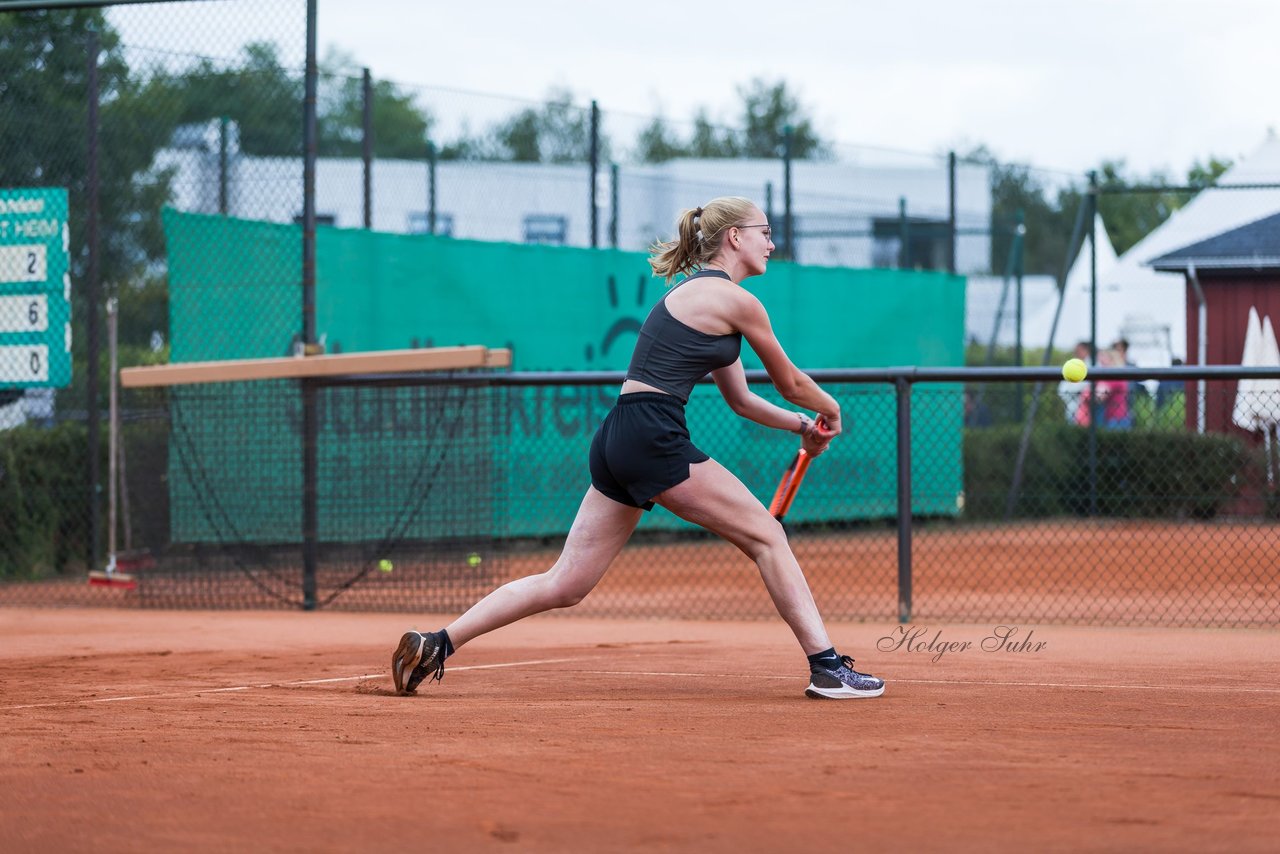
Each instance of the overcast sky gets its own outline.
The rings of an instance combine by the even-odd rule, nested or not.
[[[687,120],[701,106],[716,120],[735,124],[736,88],[757,77],[788,82],[824,137],[844,144],[932,152],[986,143],[999,157],[1053,169],[1083,171],[1105,159],[1125,159],[1135,172],[1163,169],[1181,178],[1192,161],[1213,155],[1237,158],[1253,150],[1280,120],[1276,83],[1280,78],[1280,3],[1275,0],[903,0],[898,3],[809,0],[790,5],[759,0],[648,0],[642,3],[504,0],[318,0],[320,53],[335,45],[383,79],[539,100],[553,87],[568,88],[584,104],[595,98],[604,111]],[[262,37],[293,15],[274,12],[264,22],[260,4],[247,4],[241,17],[224,14],[227,3],[209,19],[229,27],[222,39]],[[145,6],[113,14],[130,42],[157,42],[154,20],[135,23]],[[457,98],[449,109],[466,110],[467,99]]]

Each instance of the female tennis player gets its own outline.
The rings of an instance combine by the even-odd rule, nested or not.
[[[809,697],[844,698],[876,697],[884,692],[883,680],[852,670],[853,659],[834,650],[805,578],[780,524],[734,475],[692,444],[683,411],[694,384],[709,373],[736,414],[767,426],[799,434],[807,452],[820,455],[841,431],[839,404],[792,363],[777,340],[763,305],[738,283],[765,272],[773,245],[770,226],[763,212],[747,199],[727,196],[681,214],[676,240],[654,246],[650,263],[655,274],[667,280],[688,276],[660,299],[644,322],[618,400],[595,434],[589,454],[591,481],[558,560],[548,571],[509,582],[495,590],[439,632],[404,633],[391,661],[396,692],[412,694],[426,677],[442,678],[446,658],[472,639],[530,615],[577,604],[595,587],[633,532],[642,514],[656,504],[727,539],[755,562],[773,602],[809,659],[811,680],[806,692]],[[816,418],[776,406],[750,391],[739,355],[744,336],[762,362],[778,392],[790,403],[816,413]]]

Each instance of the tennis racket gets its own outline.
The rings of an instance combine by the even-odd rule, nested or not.
[[[800,485],[812,460],[812,456],[801,447],[784,471],[769,507],[769,512],[775,519],[782,521],[790,508]],[[826,434],[824,421],[820,418],[815,422],[814,429]]]
[[[789,510],[799,487],[813,458],[801,447],[784,472],[769,507],[770,514],[776,519],[781,521]]]

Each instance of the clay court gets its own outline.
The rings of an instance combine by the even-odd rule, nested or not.
[[[904,645],[894,622],[833,625],[834,641],[889,684],[883,698],[865,701],[806,700],[803,661],[783,623],[535,618],[478,640],[451,659],[445,678],[412,697],[393,696],[386,665],[393,642],[408,625],[433,629],[443,618],[337,613],[190,612],[8,608],[0,613],[1,745],[0,849],[7,851],[242,850],[295,851],[412,848],[435,851],[780,850],[1273,850],[1280,795],[1275,719],[1280,687],[1280,634],[1273,629],[1111,628],[1021,624],[1010,642],[1029,641],[1025,649],[982,650],[993,624],[915,623],[920,632]]]

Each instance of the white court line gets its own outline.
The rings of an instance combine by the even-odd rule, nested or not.
[[[988,687],[1029,687],[1062,689],[1123,690],[1155,690],[1175,692],[1200,691],[1204,692],[1280,694],[1280,688],[1261,688],[1234,686],[1176,685],[1145,685],[1102,683],[1079,683],[891,678],[885,681],[890,687],[894,684],[927,684]],[[386,672],[353,676],[265,683],[217,688],[202,688],[178,692],[72,700],[0,707],[0,711],[105,703],[164,699],[282,687],[292,687],[385,678]],[[726,675],[721,673],[654,671],[574,670],[575,673],[631,677],[718,678]],[[449,668],[449,672],[480,670],[583,661],[579,658],[559,658],[463,666]],[[761,674],[737,673],[734,678],[769,680],[802,681],[802,677]]]
[[[1071,689],[1150,690],[1159,690],[1175,692],[1198,691],[1229,693],[1253,693],[1280,694],[1280,688],[1259,688],[1228,686],[1180,685],[1173,686],[1094,683],[1066,683],[966,680],[943,680],[890,678],[885,680],[888,687],[894,684],[934,684],[1000,687],[1035,687]],[[643,671],[577,670],[573,672],[592,675],[674,677],[689,678],[720,678],[726,675],[721,673],[703,673]],[[738,673],[733,678],[802,681],[802,677]]]
[[[283,682],[274,682],[216,688],[202,688],[176,692],[71,700],[0,707],[0,711],[5,711],[64,706],[177,698],[219,693],[237,692],[278,687],[292,687],[382,678],[390,678],[387,672],[354,676]],[[449,668],[449,672],[505,668],[577,661],[583,659],[562,658],[509,662],[493,664],[462,666]]]

